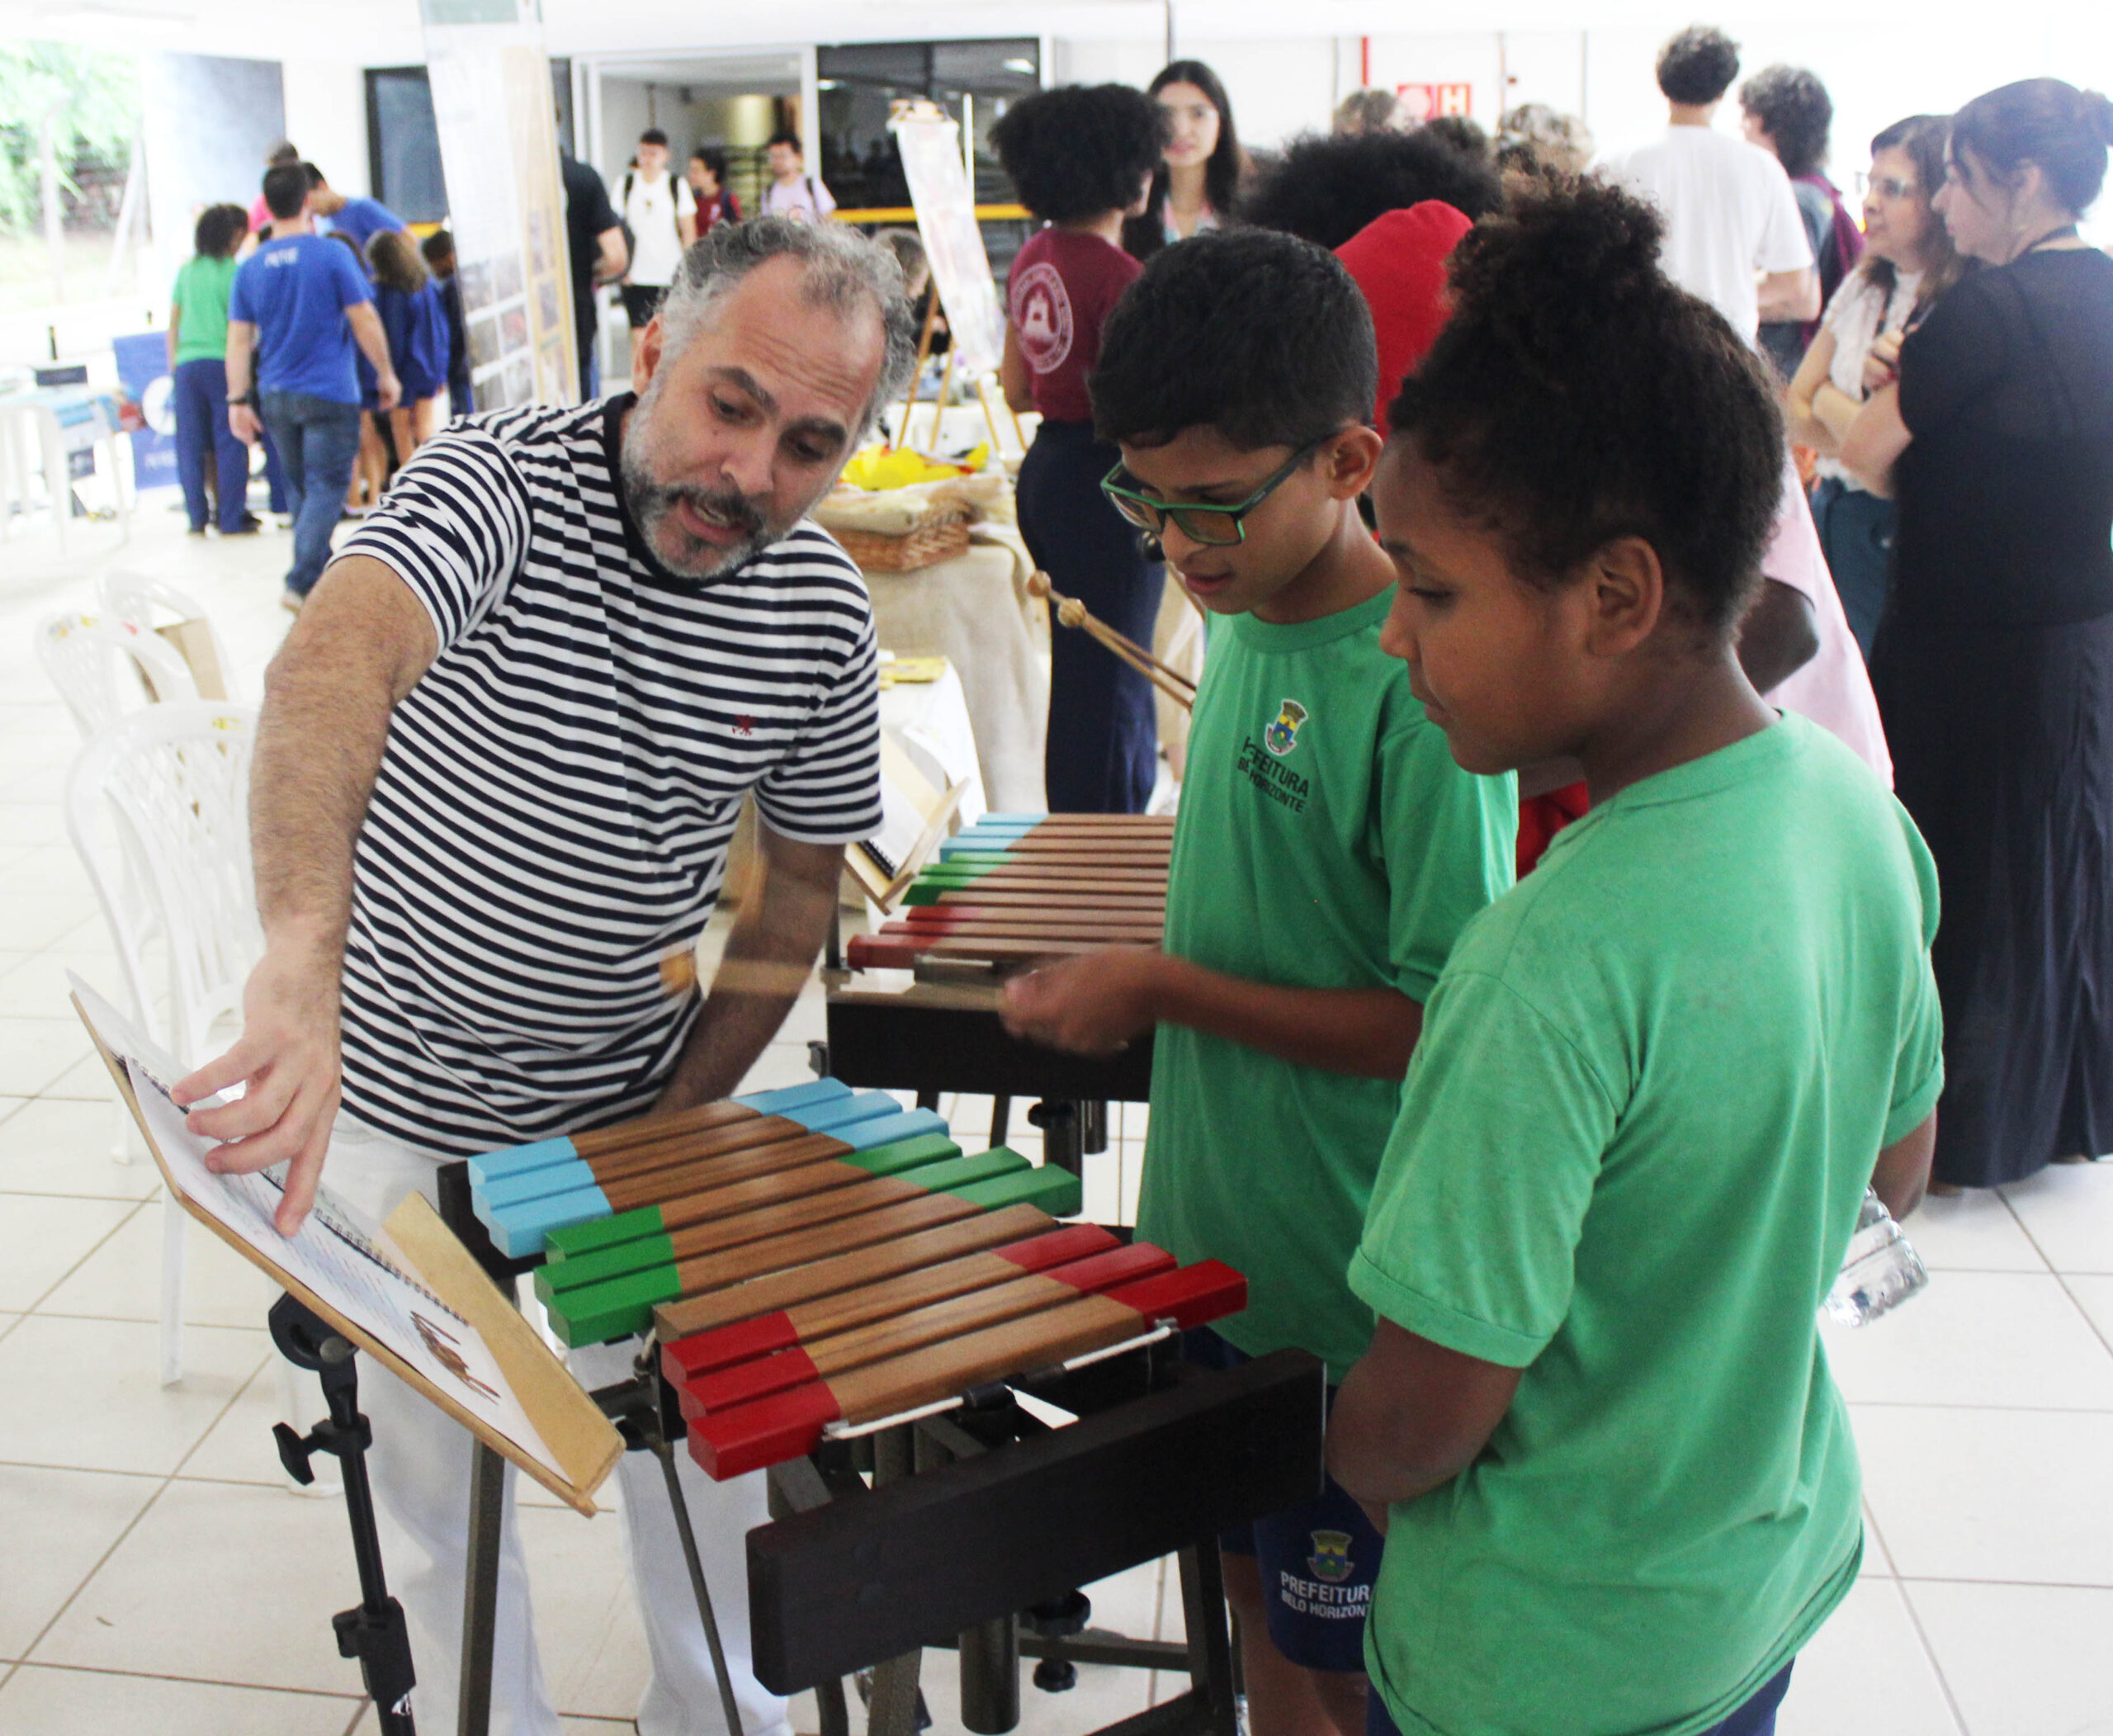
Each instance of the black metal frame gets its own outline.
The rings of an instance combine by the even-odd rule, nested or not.
[[[775,1692],[816,1689],[825,1736],[850,1736],[843,1676],[872,1667],[867,1736],[912,1736],[918,1660],[926,1646],[959,1650],[964,1724],[993,1736],[1017,1724],[1019,1656],[1189,1672],[1189,1691],[1112,1728],[1123,1736],[1233,1736],[1234,1665],[1217,1545],[1222,1529],[1311,1497],[1321,1483],[1324,1370],[1313,1357],[1288,1350],[1221,1373],[1181,1365],[1171,1341],[1023,1388],[1080,1416],[1056,1431],[1036,1422],[1005,1388],[986,1389],[962,1410],[900,1426],[872,1437],[869,1490],[846,1443],[772,1471],[773,1511],[784,1516],[749,1534],[750,1632],[757,1677]],[[1171,1553],[1180,1561],[1188,1643],[1179,1646],[1089,1633],[1020,1634],[1017,1612],[1051,1609],[1074,1587]]]
[[[915,1091],[919,1106],[936,1109],[941,1093],[953,1092],[994,1096],[991,1145],[1005,1143],[1013,1098],[1037,1099],[1027,1118],[1042,1132],[1045,1159],[1077,1175],[1084,1157],[1107,1149],[1106,1104],[1149,1101],[1152,1040],[1144,1037],[1114,1057],[1098,1057],[1068,1054],[1013,1038],[994,1011],[921,1002],[914,996],[844,988],[830,991],[826,999],[826,1042],[812,1045],[815,1070],[853,1086]]]

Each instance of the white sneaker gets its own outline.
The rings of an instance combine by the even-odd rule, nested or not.
[[[305,598],[290,587],[283,589],[280,601],[281,606],[290,613],[296,616],[300,613]]]

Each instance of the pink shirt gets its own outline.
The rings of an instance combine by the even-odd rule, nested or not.
[[[1833,733],[1866,762],[1889,789],[1893,783],[1893,767],[1870,682],[1831,575],[1795,467],[1786,453],[1783,494],[1773,533],[1761,563],[1764,575],[1802,593],[1813,605],[1819,646],[1813,658],[1763,697],[1780,710],[1798,712]]]

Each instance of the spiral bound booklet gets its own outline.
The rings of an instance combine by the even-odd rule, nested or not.
[[[172,1193],[210,1230],[545,1488],[584,1514],[597,1511],[592,1497],[622,1454],[621,1436],[530,1324],[518,1313],[423,1196],[413,1193],[371,1237],[324,1191],[295,1237],[281,1237],[272,1220],[282,1193],[277,1173],[216,1175],[204,1162],[214,1142],[190,1132],[168,1088],[187,1071],[136,1032],[115,1008],[75,976],[73,998]]]

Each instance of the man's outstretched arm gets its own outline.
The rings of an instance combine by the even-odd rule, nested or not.
[[[252,775],[251,825],[259,912],[267,945],[244,988],[243,1035],[229,1050],[178,1083],[173,1095],[184,1106],[240,1082],[246,1093],[233,1103],[191,1113],[191,1131],[224,1142],[207,1159],[213,1168],[244,1173],[292,1160],[277,1227],[291,1235],[312,1204],[340,1095],[339,982],[351,906],[354,843],[380,767],[393,710],[426,671],[438,650],[430,617],[409,587],[382,561],[352,555],[330,566],[269,669]]]
[[[841,880],[844,847],[799,843],[774,832],[765,821],[755,829],[762,859],[759,889],[743,901],[707,999],[655,1111],[670,1112],[730,1095],[783,1023],[827,935]]]

